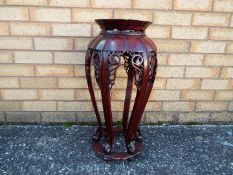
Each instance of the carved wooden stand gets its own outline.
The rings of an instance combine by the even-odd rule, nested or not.
[[[97,154],[106,160],[121,160],[130,159],[139,154],[143,149],[143,141],[139,125],[147,102],[152,89],[155,78],[157,66],[156,47],[154,43],[145,35],[145,30],[151,23],[147,21],[111,19],[100,19],[96,21],[102,30],[99,35],[89,43],[85,61],[86,77],[91,98],[95,112],[98,124],[98,126],[92,138],[93,142],[93,147]],[[124,61],[124,67],[128,76],[122,123],[122,128],[113,128],[111,105],[110,91],[114,84],[117,68],[120,66],[122,58]],[[91,71],[90,67],[91,63],[93,61],[96,81],[101,91],[103,108],[104,110],[104,123],[102,123],[95,98],[95,96],[91,79]],[[119,133],[124,134],[127,151],[125,152],[113,152],[112,149],[114,141],[114,133]],[[130,119],[128,118],[132,88],[134,78],[137,91],[135,101]]]

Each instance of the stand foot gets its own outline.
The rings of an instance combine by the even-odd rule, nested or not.
[[[140,127],[136,133],[136,136],[135,137],[136,141],[141,142],[143,141],[143,138],[141,134]]]

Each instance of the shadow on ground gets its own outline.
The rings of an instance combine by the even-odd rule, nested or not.
[[[62,126],[43,126],[39,125],[31,126],[4,125],[0,127],[0,174],[3,175],[35,175],[70,174],[68,175],[79,174],[84,175],[88,174],[135,175],[157,174],[160,175],[203,175],[207,174],[216,175],[222,174],[229,175],[233,174],[233,125],[225,125],[184,126],[142,126],[142,132],[144,137],[145,149],[143,153],[133,161],[110,162],[106,162],[96,156],[91,147],[91,142],[90,138],[94,130],[94,127],[82,126],[72,126],[67,128]]]

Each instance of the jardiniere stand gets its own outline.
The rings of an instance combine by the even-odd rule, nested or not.
[[[147,21],[132,20],[114,19],[96,19],[96,23],[100,26],[101,30],[100,34],[89,43],[85,61],[86,77],[91,98],[95,112],[98,124],[98,126],[92,138],[92,145],[97,154],[106,160],[123,160],[135,157],[136,155],[140,154],[143,149],[143,141],[139,125],[147,102],[152,89],[155,78],[157,66],[156,47],[154,43],[145,34],[145,30],[151,23]],[[121,60],[124,60],[124,68],[128,76],[122,123],[122,128],[115,128],[112,121],[111,100],[110,93],[115,81],[117,68],[121,65]],[[91,78],[91,61],[94,64],[95,78],[98,85],[101,91],[102,101],[104,113],[104,120],[103,124],[98,110],[92,83]],[[113,152],[112,149],[114,142],[114,137],[115,133],[121,133],[124,135],[127,151],[123,152]],[[136,86],[137,90],[133,109],[129,119],[129,111],[133,82]]]

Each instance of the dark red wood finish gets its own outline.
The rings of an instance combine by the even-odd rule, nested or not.
[[[140,153],[143,149],[143,141],[139,126],[145,107],[152,89],[156,73],[157,63],[156,46],[145,34],[145,30],[151,23],[147,21],[132,20],[114,19],[99,19],[95,21],[100,26],[101,30],[100,34],[89,43],[87,52],[85,65],[86,71],[86,76],[91,98],[96,115],[98,126],[95,133],[92,138],[93,142],[93,147],[97,154],[104,158],[106,160],[120,160],[131,159]],[[122,123],[122,128],[120,129],[113,128],[110,91],[115,82],[116,72],[121,63],[121,59],[124,59],[124,67],[128,76]],[[91,78],[91,61],[93,61],[96,81],[99,86],[101,91],[102,101],[104,112],[104,123],[102,123],[97,106]],[[112,148],[114,143],[114,133],[120,133],[124,134],[127,151],[125,152],[112,152]],[[133,84],[133,81],[137,88],[136,98],[130,118],[129,115],[130,102]],[[102,144],[102,139],[105,142]]]

